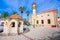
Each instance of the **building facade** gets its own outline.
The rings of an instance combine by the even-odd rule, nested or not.
[[[49,10],[44,11],[39,13],[36,13],[36,4],[34,2],[32,5],[32,9],[33,13],[32,16],[31,16],[29,21],[31,25],[36,26],[46,26],[53,27],[57,27],[58,26],[57,19],[57,9]]]

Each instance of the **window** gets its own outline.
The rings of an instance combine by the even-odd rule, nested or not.
[[[12,22],[12,27],[15,27],[15,22]]]
[[[38,21],[37,19],[37,23],[38,25]]]
[[[41,23],[44,24],[44,22],[45,21],[41,20]]]
[[[49,18],[48,20],[48,24],[52,23],[51,22]]]

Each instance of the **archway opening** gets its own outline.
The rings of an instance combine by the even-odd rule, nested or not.
[[[12,27],[15,27],[15,22],[12,22]]]

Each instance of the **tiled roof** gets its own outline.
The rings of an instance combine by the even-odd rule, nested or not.
[[[14,14],[12,15],[8,18],[15,19],[21,19],[21,16],[16,15],[18,14]]]

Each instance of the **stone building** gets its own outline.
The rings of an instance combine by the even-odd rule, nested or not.
[[[6,34],[15,34],[13,35],[18,34],[19,34],[23,32],[23,21],[21,17],[16,14],[13,14],[13,15],[9,17],[4,19],[4,29],[3,33]]]
[[[29,20],[30,24],[34,26],[38,26],[41,27],[39,26],[46,27],[57,27],[58,26],[57,19],[58,19],[57,16],[57,9],[49,10],[44,11],[39,13],[36,13],[36,4],[34,2],[32,5],[32,12],[33,10],[32,15]]]

